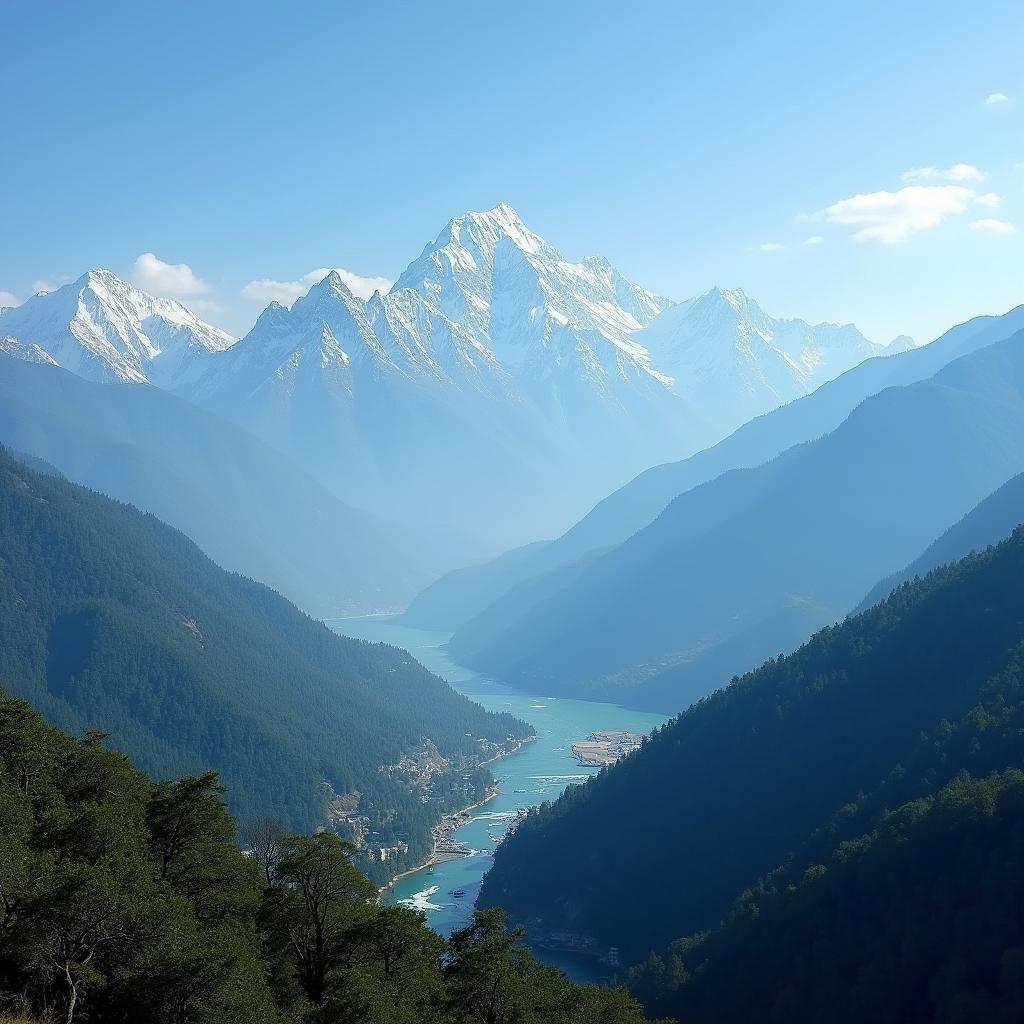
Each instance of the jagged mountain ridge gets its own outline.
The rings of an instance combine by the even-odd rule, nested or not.
[[[178,301],[151,296],[105,269],[95,269],[53,292],[36,294],[20,306],[0,310],[0,333],[45,350],[58,364],[88,379],[99,381],[148,382],[179,388],[199,378],[206,358],[233,345],[234,338],[205,322]]]
[[[565,526],[608,491],[653,463],[686,456],[719,439],[751,416],[797,397],[881,348],[852,328],[774,320],[739,292],[713,292],[678,305],[631,282],[602,257],[571,262],[529,228],[509,205],[455,217],[406,269],[390,291],[362,301],[332,272],[289,308],[273,302],[238,343],[173,302],[151,298],[105,271],[89,272],[80,281],[0,314],[0,333],[39,347],[61,365],[91,379],[154,383],[231,418],[279,448],[350,501],[381,513],[479,530],[497,544],[536,538]]]
[[[696,298],[664,311],[640,336],[656,364],[673,378],[676,391],[688,401],[700,403],[704,392],[711,395],[729,411],[725,414],[737,425],[811,391],[836,376],[837,366],[844,370],[884,351],[884,347],[868,341],[854,325],[810,324],[803,320],[772,318],[740,289],[724,290],[716,287]]]

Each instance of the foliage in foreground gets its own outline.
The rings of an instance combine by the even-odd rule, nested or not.
[[[74,739],[47,725],[27,703],[0,696],[0,1012],[50,1022],[128,1024],[642,1024],[644,1017],[625,991],[578,986],[532,958],[496,910],[481,912],[447,943],[427,928],[419,912],[376,904],[376,890],[351,862],[351,846],[332,834],[290,836],[271,821],[252,822],[244,831],[251,856],[244,856],[233,843],[236,827],[222,800],[223,790],[214,774],[157,783],[135,770],[127,758],[104,748],[100,733]]]

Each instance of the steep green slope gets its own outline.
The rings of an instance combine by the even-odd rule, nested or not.
[[[345,504],[269,446],[234,425],[165,392],[146,386],[95,384],[53,366],[33,364],[0,354],[0,443],[50,462],[70,479],[147,510],[189,535],[217,563],[265,582],[318,617],[401,608],[418,589],[467,553],[464,547],[437,534],[385,522]]]
[[[917,576],[924,575],[933,569],[961,558],[973,551],[979,551],[1002,540],[1024,521],[1024,474],[1020,474],[1008,481],[985,499],[929,546],[922,554],[903,570],[888,577],[874,587],[857,610],[864,610],[884,599],[896,586]]]
[[[30,705],[0,693],[0,1017],[4,1024],[62,1021],[66,1024],[478,1024],[482,1020],[544,1024],[645,1024],[639,1008],[624,990],[581,986],[534,960],[496,910],[478,914],[447,942],[427,927],[421,912],[378,904],[376,888],[351,863],[351,847],[327,831],[311,836],[290,835],[267,819],[245,830],[247,857],[233,843],[237,828],[222,801],[222,789],[213,773],[158,782],[135,770],[127,758],[104,748],[101,737],[72,738],[45,724]]]
[[[1024,529],[1002,544],[899,588],[886,602],[817,634],[795,654],[770,662],[696,705],[659,731],[634,755],[530,816],[497,852],[480,899],[506,906],[518,920],[591,935],[636,961],[677,938],[717,926],[737,897],[782,863],[791,863],[800,875],[805,866],[827,861],[834,848],[875,828],[888,809],[934,793],[964,770],[978,776],[1024,763]],[[629,894],[624,899],[594,899],[601,892]]]
[[[39,475],[2,453],[0,467],[0,686],[33,702],[51,722],[76,732],[92,726],[110,732],[113,743],[157,776],[215,768],[228,784],[231,806],[243,820],[268,812],[291,826],[309,829],[324,821],[333,791],[332,814],[343,816],[342,831],[380,846],[410,844],[397,866],[419,859],[430,844],[429,830],[443,808],[465,804],[482,794],[489,774],[476,765],[529,732],[528,727],[506,715],[492,715],[456,693],[401,650],[340,638],[262,585],[219,569],[182,535],[153,518],[60,479]],[[398,766],[403,757],[427,750],[433,742],[445,760],[428,779]]]
[[[927,1024],[975,1021],[991,1024],[1014,1024],[1024,1018],[1024,920],[1019,907],[1024,891],[1024,772],[1010,770],[979,781],[957,780],[937,793],[901,806],[868,833],[837,848],[824,863],[807,866],[801,874],[786,871],[740,901],[724,928],[675,943],[664,955],[654,955],[630,976],[648,1012],[668,1012],[687,1022],[794,1024],[801,1022]]]
[[[459,660],[528,689],[625,701],[637,705],[675,711],[779,651],[793,650],[811,631],[847,613],[879,579],[907,564],[931,540],[1009,478],[1024,469],[1024,333],[956,361],[927,382],[887,390],[862,403],[841,426],[823,439],[793,448],[758,469],[734,471],[677,498],[654,523],[590,565],[562,590],[531,608],[503,632],[478,647],[469,629],[455,633],[450,646]]]
[[[756,467],[795,445],[815,439],[835,429],[860,402],[886,388],[905,385],[929,378],[953,360],[1001,341],[1024,327],[1024,306],[999,317],[979,317],[954,328],[929,345],[903,353],[867,360],[809,395],[755,419],[719,443],[682,461],[652,467],[600,502],[591,512],[559,538],[507,552],[498,559],[448,573],[418,595],[403,617],[410,626],[475,632],[499,622],[512,623],[513,608],[488,607],[522,583],[543,593],[552,586],[543,579],[628,538],[651,523],[674,498],[733,469]]]

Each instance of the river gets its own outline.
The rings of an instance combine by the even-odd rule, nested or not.
[[[387,901],[422,908],[431,927],[445,936],[468,923],[483,877],[492,862],[494,848],[519,808],[528,808],[556,798],[568,784],[583,781],[599,769],[581,766],[571,754],[571,744],[598,730],[622,730],[646,734],[666,720],[664,715],[625,709],[616,705],[563,698],[540,697],[523,693],[457,664],[448,655],[445,646],[450,634],[404,627],[386,616],[333,620],[328,625],[344,635],[405,648],[429,669],[447,680],[454,688],[490,710],[508,712],[534,725],[538,739],[490,766],[501,791],[497,796],[472,812],[471,820],[457,831],[456,838],[471,847],[473,855],[416,871],[399,880],[386,895]],[[579,954],[534,948],[535,954],[580,981],[593,981],[601,974],[595,958]],[[463,889],[465,896],[457,899],[450,893]]]

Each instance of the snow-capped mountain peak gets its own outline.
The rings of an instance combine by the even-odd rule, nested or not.
[[[332,270],[289,307],[273,301],[239,343],[172,300],[154,298],[106,270],[92,270],[72,284],[0,313],[0,350],[24,359],[50,360],[92,379],[145,382],[178,391],[257,432],[356,503],[391,513],[414,501],[407,513],[460,522],[471,531],[477,518],[519,523],[522,495],[550,495],[551,510],[598,499],[612,484],[654,462],[680,458],[723,437],[742,422],[801,395],[880,350],[853,327],[773,318],[740,289],[715,288],[677,305],[633,283],[604,257],[566,258],[504,202],[490,210],[464,213],[450,220],[388,290],[362,301]],[[491,497],[480,499],[479,480],[490,480]]]
[[[654,365],[673,376],[677,393],[696,404],[715,407],[734,425],[808,392],[869,357],[883,353],[886,349],[868,340],[854,325],[811,324],[799,319],[781,319],[770,316],[741,289],[715,288],[667,310],[634,337],[648,349]]]
[[[35,294],[22,305],[0,313],[0,332],[38,346],[64,367],[90,379],[175,384],[196,379],[206,358],[233,345],[233,337],[205,322],[178,301],[151,296],[102,267],[83,274],[79,279],[51,292]]]
[[[651,369],[645,350],[630,336],[670,304],[627,280],[606,260],[596,257],[574,264],[528,227],[513,208],[504,202],[489,211],[467,213],[453,219],[397,280],[391,295],[410,289],[450,323],[458,324],[473,341],[525,387],[556,376],[564,380],[575,374],[604,394],[618,386],[615,382],[637,376],[664,387],[668,381]]]

